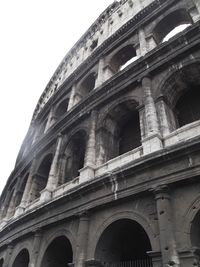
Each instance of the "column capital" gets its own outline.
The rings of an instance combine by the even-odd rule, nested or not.
[[[166,185],[161,185],[157,186],[155,188],[151,188],[150,191],[153,192],[156,200],[161,199],[170,199],[170,190],[168,186]]]

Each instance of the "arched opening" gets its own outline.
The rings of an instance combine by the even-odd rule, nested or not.
[[[69,240],[64,236],[60,236],[60,237],[55,238],[46,250],[42,260],[41,267],[67,267],[68,265],[68,263],[72,263],[73,259],[73,256],[72,247]]]
[[[171,132],[178,128],[190,123],[200,119],[200,107],[198,101],[200,95],[199,91],[200,85],[200,64],[193,64],[186,66],[172,74],[166,81],[162,89],[162,93],[165,97],[165,112],[167,116],[167,122],[169,126],[169,132]]]
[[[197,247],[200,248],[200,211],[198,211],[198,212],[194,218],[191,225],[191,243],[193,247]]]
[[[29,263],[29,253],[27,249],[23,249],[17,256],[12,266],[13,267],[28,267]]]
[[[67,97],[66,99],[65,99],[57,105],[57,106],[54,113],[55,117],[56,120],[60,118],[67,112],[69,100]]]
[[[166,41],[181,31],[185,30],[184,29],[192,24],[192,19],[189,13],[184,9],[180,9],[171,13],[162,19],[155,28],[153,32],[153,34],[154,38],[157,43],[158,44],[164,41]]]
[[[40,193],[46,186],[48,180],[50,169],[52,162],[52,154],[49,154],[45,156],[45,157],[42,161],[36,173],[33,178],[33,183],[32,190],[31,194],[32,194],[30,201],[32,201],[40,197]]]
[[[83,97],[88,95],[90,91],[91,92],[95,87],[96,77],[96,75],[93,71],[93,73],[89,74],[83,81],[80,86],[80,92],[82,96]]]
[[[79,131],[72,137],[67,146],[65,151],[63,161],[62,159],[62,164],[61,169],[62,169],[61,173],[63,173],[63,177],[61,177],[61,179],[60,184],[65,183],[69,181],[78,176],[79,176],[79,170],[84,167],[84,163],[86,147],[86,133],[83,131]]]
[[[200,86],[198,87],[191,86],[187,92],[181,96],[177,102],[175,107],[175,111],[177,118],[177,123],[179,127],[181,127],[185,125],[200,119],[200,107],[199,103],[200,95]]]
[[[126,66],[130,64],[137,59],[136,51],[133,45],[128,45],[124,47],[115,54],[113,56],[110,62],[110,66],[114,73],[116,73],[120,70],[124,69]]]
[[[104,265],[113,267],[128,266],[137,267],[135,266],[151,267],[152,265],[151,259],[148,257],[147,252],[151,250],[151,246],[150,241],[146,233],[142,227],[136,222],[132,220],[128,219],[121,219],[116,221],[107,227],[101,236],[98,242],[95,253],[95,259],[99,261]]]
[[[26,184],[28,179],[29,173],[27,173],[25,177],[24,176],[23,181],[19,188],[19,189],[16,195],[15,205],[16,207],[19,206],[23,195],[23,193],[25,189]]]
[[[4,260],[2,259],[4,258],[0,259],[0,267],[3,267]]]
[[[138,104],[135,101],[129,100],[119,104],[110,111],[105,118],[100,129],[97,134],[97,156],[98,164],[102,164],[107,161],[122,154],[141,146],[141,137],[140,128],[139,113],[137,109]]]

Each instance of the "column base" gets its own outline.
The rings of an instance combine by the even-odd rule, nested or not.
[[[193,248],[186,250],[177,252],[179,253],[179,257],[181,262],[181,267],[195,266],[199,266],[200,260],[200,248]]]
[[[90,259],[92,260],[86,260],[84,266],[89,267],[103,267],[103,264],[101,262],[94,259]]]
[[[79,181],[79,183],[82,183],[94,178],[95,174],[95,166],[91,165],[88,165],[79,170],[80,174]]]
[[[52,197],[52,191],[48,190],[50,189],[45,188],[45,189],[41,191],[40,200],[40,202],[45,202],[49,201]]]
[[[158,267],[162,266],[162,257],[161,252],[149,251],[147,253],[149,257],[150,257],[152,261],[153,267]]]
[[[160,135],[158,134],[153,134],[147,137],[142,140],[143,152],[144,155],[147,154],[157,151],[163,148],[162,140]]]

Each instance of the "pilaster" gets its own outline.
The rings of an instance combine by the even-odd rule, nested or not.
[[[40,250],[40,245],[42,236],[42,232],[40,229],[36,231],[35,230],[33,243],[32,247],[32,251],[31,252],[29,266],[27,267],[36,267],[37,265],[38,254]]]
[[[92,111],[90,119],[90,129],[89,136],[87,144],[86,153],[85,155],[84,166],[80,171],[80,183],[83,182],[87,181],[89,179],[94,178],[95,169],[96,159],[96,121],[97,115],[96,111]]]
[[[180,266],[179,256],[177,250],[174,229],[172,210],[170,199],[170,195],[169,190],[167,186],[161,185],[163,186],[158,186],[154,191],[154,192],[156,203],[158,220],[160,236],[160,241],[162,257],[163,267],[173,266],[176,267]]]
[[[84,213],[79,215],[79,224],[77,236],[77,240],[76,255],[76,262],[75,267],[83,267],[84,265],[84,263],[87,257],[87,249],[89,225],[89,217],[87,213]]]
[[[32,185],[33,175],[35,171],[36,165],[36,158],[34,157],[31,165],[29,174],[25,188],[20,205],[16,208],[14,216],[16,217],[17,216],[23,213],[28,203],[30,198],[30,194]]]
[[[58,183],[58,163],[60,155],[60,153],[62,142],[63,137],[60,133],[58,136],[56,149],[55,152],[53,160],[51,166],[50,170],[47,184],[45,189],[41,192],[41,196],[40,199],[41,201],[45,201],[51,198],[52,191],[57,187]]]
[[[140,55],[143,56],[147,53],[147,44],[144,30],[142,27],[141,30],[140,28],[138,32],[140,47]]]
[[[12,257],[13,245],[12,244],[8,244],[6,252],[6,255],[4,261],[3,267],[10,267],[11,266],[10,263],[11,255]]]
[[[146,131],[146,135],[142,140],[142,142],[144,154],[147,154],[158,150],[162,148],[162,142],[159,129],[158,119],[155,105],[154,100],[152,96],[152,83],[150,78],[146,76],[142,80],[142,86],[144,93],[144,99],[145,113]]]

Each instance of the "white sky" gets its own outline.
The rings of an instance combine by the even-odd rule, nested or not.
[[[1,124],[0,133],[0,192],[1,192],[13,168],[21,144],[29,126],[34,109],[41,94],[59,64],[68,51],[107,6],[113,2],[113,0],[78,0],[74,1],[64,0],[0,0],[0,75],[1,79],[0,88],[0,120]]]

